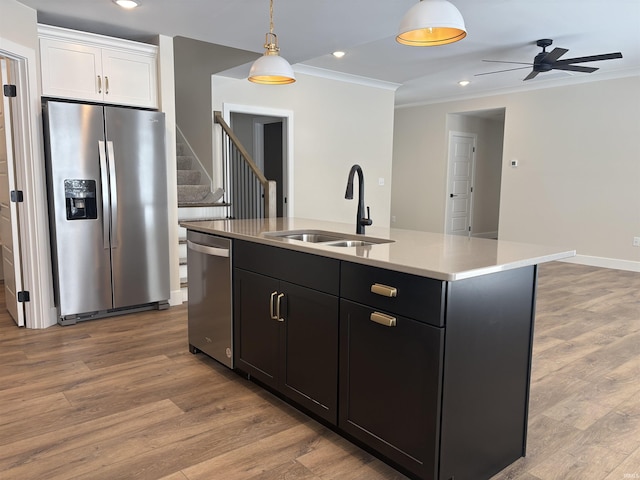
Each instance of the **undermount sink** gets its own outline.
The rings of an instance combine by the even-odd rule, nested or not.
[[[394,240],[371,237],[360,235],[352,235],[336,232],[330,232],[318,230],[293,230],[289,231],[269,232],[264,234],[264,236],[319,244],[326,246],[337,247],[354,247],[369,246],[379,244],[392,243]]]
[[[341,240],[343,241],[334,242],[330,244],[330,246],[337,247],[353,247],[373,245],[375,243],[366,241],[358,240]]]
[[[292,240],[297,240],[306,242],[317,243],[329,242],[338,241],[342,239],[342,237],[336,236],[320,233],[293,233],[295,234],[282,235],[282,237]]]

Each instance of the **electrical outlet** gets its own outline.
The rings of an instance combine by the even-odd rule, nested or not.
[[[633,237],[633,246],[636,247],[640,247],[640,237]]]
[[[380,177],[378,181],[379,186],[384,186],[385,182],[385,179],[381,177]]]

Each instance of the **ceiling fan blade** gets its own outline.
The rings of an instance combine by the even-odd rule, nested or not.
[[[592,73],[599,69],[598,68],[592,67],[588,67],[573,65],[554,65],[553,68],[555,70],[559,70],[579,72],[586,73]]]
[[[503,61],[486,60],[482,60],[483,62],[498,63],[518,64],[527,65],[533,65],[533,63],[529,62],[521,62]]]
[[[517,70],[526,69],[531,68],[528,66],[524,67],[520,67],[509,69],[497,71],[487,72],[473,75],[476,76],[488,75],[491,74],[500,73]]]
[[[556,47],[544,57],[543,61],[546,63],[553,62],[557,61],[559,57],[560,57],[569,51],[567,49]]]
[[[576,63],[580,63],[613,59],[617,59],[622,58],[621,52],[617,52],[613,53],[596,55],[566,59],[556,61],[554,65],[563,65]]]
[[[525,81],[535,78],[538,74],[540,72],[538,72],[534,70],[522,80]]]

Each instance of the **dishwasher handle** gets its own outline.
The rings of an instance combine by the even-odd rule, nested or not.
[[[187,240],[187,247],[192,250],[201,253],[208,255],[222,257],[230,257],[230,250],[227,248],[220,248],[208,246],[193,242],[191,240]]]

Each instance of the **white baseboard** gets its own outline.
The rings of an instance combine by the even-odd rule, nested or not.
[[[489,232],[473,233],[472,236],[473,237],[481,238],[496,239],[498,238],[498,231],[492,231],[494,232]]]
[[[172,306],[177,306],[182,304],[184,299],[183,298],[183,292],[180,290],[175,290],[170,292],[169,305]]]
[[[598,267],[622,270],[636,272],[640,272],[640,261],[632,261],[601,257],[582,255],[575,255],[577,256],[562,260],[560,261]]]

